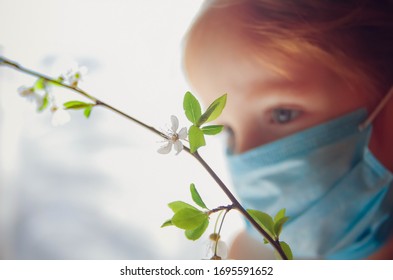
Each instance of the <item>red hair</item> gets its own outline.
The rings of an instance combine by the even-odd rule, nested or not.
[[[393,84],[393,1],[384,0],[236,0],[209,0],[205,5],[194,25],[190,31],[191,35],[202,21],[211,11],[232,7],[239,12],[234,13],[246,37],[252,42],[251,48],[257,55],[272,54],[279,59],[292,60],[300,57],[314,61],[327,68],[335,74],[344,82],[351,87],[361,84],[364,89],[373,93],[385,94]],[[285,69],[280,69],[278,65],[272,64],[272,68],[279,72],[285,73]]]

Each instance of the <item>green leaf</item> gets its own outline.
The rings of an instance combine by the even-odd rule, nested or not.
[[[173,224],[171,219],[170,219],[166,221],[161,225],[161,228],[169,226],[173,226]]]
[[[41,105],[38,109],[39,112],[41,112],[47,108],[49,104],[49,96],[48,92],[46,92],[42,100],[42,104]]]
[[[203,201],[196,188],[194,184],[192,183],[190,186],[190,190],[193,201],[199,206],[205,209],[208,209]]]
[[[189,134],[188,134],[190,145],[190,152],[193,153],[199,148],[206,145],[206,144],[203,132],[200,128],[194,125],[192,125],[189,130]]]
[[[209,220],[207,216],[205,220],[200,226],[192,230],[187,230],[186,229],[185,234],[187,238],[187,239],[192,240],[196,240],[200,238],[206,230],[209,224]]]
[[[198,210],[198,209],[191,205],[185,202],[181,201],[175,201],[168,204],[168,205],[174,213],[176,213],[182,209],[186,208],[195,209],[193,210]]]
[[[33,87],[34,89],[34,91],[38,91],[43,90],[41,91],[45,90],[46,84],[46,80],[42,78],[39,78],[35,83]]]
[[[274,224],[273,219],[271,216],[266,213],[257,210],[249,209],[247,211],[262,228],[273,238],[274,238]]]
[[[90,103],[88,103],[80,101],[70,101],[65,103],[62,105],[66,108],[64,109],[75,109],[75,110],[87,108],[87,107],[94,106],[94,104]]]
[[[184,208],[175,213],[175,214],[172,218],[172,222],[176,227],[187,230],[191,230],[195,229],[205,222],[205,221],[208,216],[207,214],[199,210],[195,209],[188,208]]]
[[[222,125],[212,125],[208,126],[202,127],[202,130],[205,135],[215,135],[219,133],[223,130],[224,126]]]
[[[61,86],[61,82],[62,83],[64,82],[64,78],[61,76],[58,77],[58,78],[53,81],[56,81],[60,83],[58,83],[50,81],[46,81],[47,84],[51,86]]]
[[[286,242],[282,241],[280,241],[280,245],[288,259],[291,260],[293,260],[293,256],[292,251],[290,247]]]
[[[86,107],[84,111],[84,114],[86,118],[90,118],[89,117],[91,114],[91,110],[92,112],[93,105],[89,105],[91,106]]]
[[[278,211],[274,218],[274,222],[276,222],[282,218],[285,217],[286,210],[287,209],[283,208],[282,209]]]
[[[183,103],[183,107],[185,111],[186,117],[195,125],[196,125],[201,115],[201,108],[200,104],[196,98],[190,93],[192,92],[187,92],[184,97]]]
[[[289,217],[285,216],[286,217],[283,217],[277,221],[275,222],[274,227],[274,232],[277,238],[278,236],[279,238],[279,234],[280,235],[284,224],[288,221]]]
[[[198,127],[205,123],[210,122],[218,118],[222,112],[226,104],[227,96],[227,94],[224,94],[213,102],[201,116],[198,121],[197,125]]]

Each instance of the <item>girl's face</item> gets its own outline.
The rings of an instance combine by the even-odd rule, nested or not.
[[[371,104],[369,97],[361,92],[352,90],[347,87],[328,71],[310,61],[301,61],[284,63],[275,61],[273,57],[264,59],[265,64],[256,58],[257,56],[249,50],[248,45],[241,37],[235,26],[227,27],[225,31],[213,26],[190,38],[186,51],[185,67],[191,84],[198,95],[208,104],[224,93],[228,93],[227,105],[219,121],[229,128],[233,152],[240,153],[283,137],[362,107],[370,108]],[[266,65],[273,64],[286,71],[288,76],[280,75]]]

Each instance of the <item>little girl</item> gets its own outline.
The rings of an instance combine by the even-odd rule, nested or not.
[[[207,0],[191,28],[186,39],[184,58],[185,71],[194,90],[207,104],[224,93],[228,93],[228,103],[219,122],[226,125],[229,134],[227,158],[236,192],[244,207],[261,210],[273,215],[281,208],[285,208],[290,219],[283,230],[282,237],[292,248],[295,258],[316,259],[352,259],[375,258],[393,259],[393,96],[393,2],[388,0],[235,0]],[[230,258],[271,258],[261,237],[249,226],[234,239]]]

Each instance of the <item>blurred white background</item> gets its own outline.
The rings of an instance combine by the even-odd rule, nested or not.
[[[0,75],[0,257],[7,259],[200,259],[204,257],[207,234],[197,242],[188,241],[180,230],[171,227],[161,229],[160,224],[172,215],[167,203],[176,200],[190,201],[189,184],[193,181],[209,207],[225,205],[229,202],[203,169],[187,153],[164,155],[157,154],[161,139],[143,128],[101,108],[94,109],[90,119],[86,120],[81,111],[73,111],[71,123],[58,127],[51,126],[50,112],[36,113],[35,107],[17,94],[18,86],[32,84],[35,79],[2,66]],[[168,128],[171,113],[179,116],[180,124],[186,124],[182,108],[182,99],[185,92],[190,89],[184,78],[181,65],[182,39],[202,3],[202,0],[65,0],[0,0],[0,53],[26,66],[54,76],[66,71],[70,60],[89,67],[89,72],[80,87],[110,104],[160,129]],[[208,147],[202,148],[201,153],[223,179],[229,183],[222,157],[220,139],[208,138]],[[224,226],[222,237],[228,243],[243,226],[242,220],[237,213],[230,213]],[[58,91],[69,99],[77,99],[77,95],[67,91]]]

